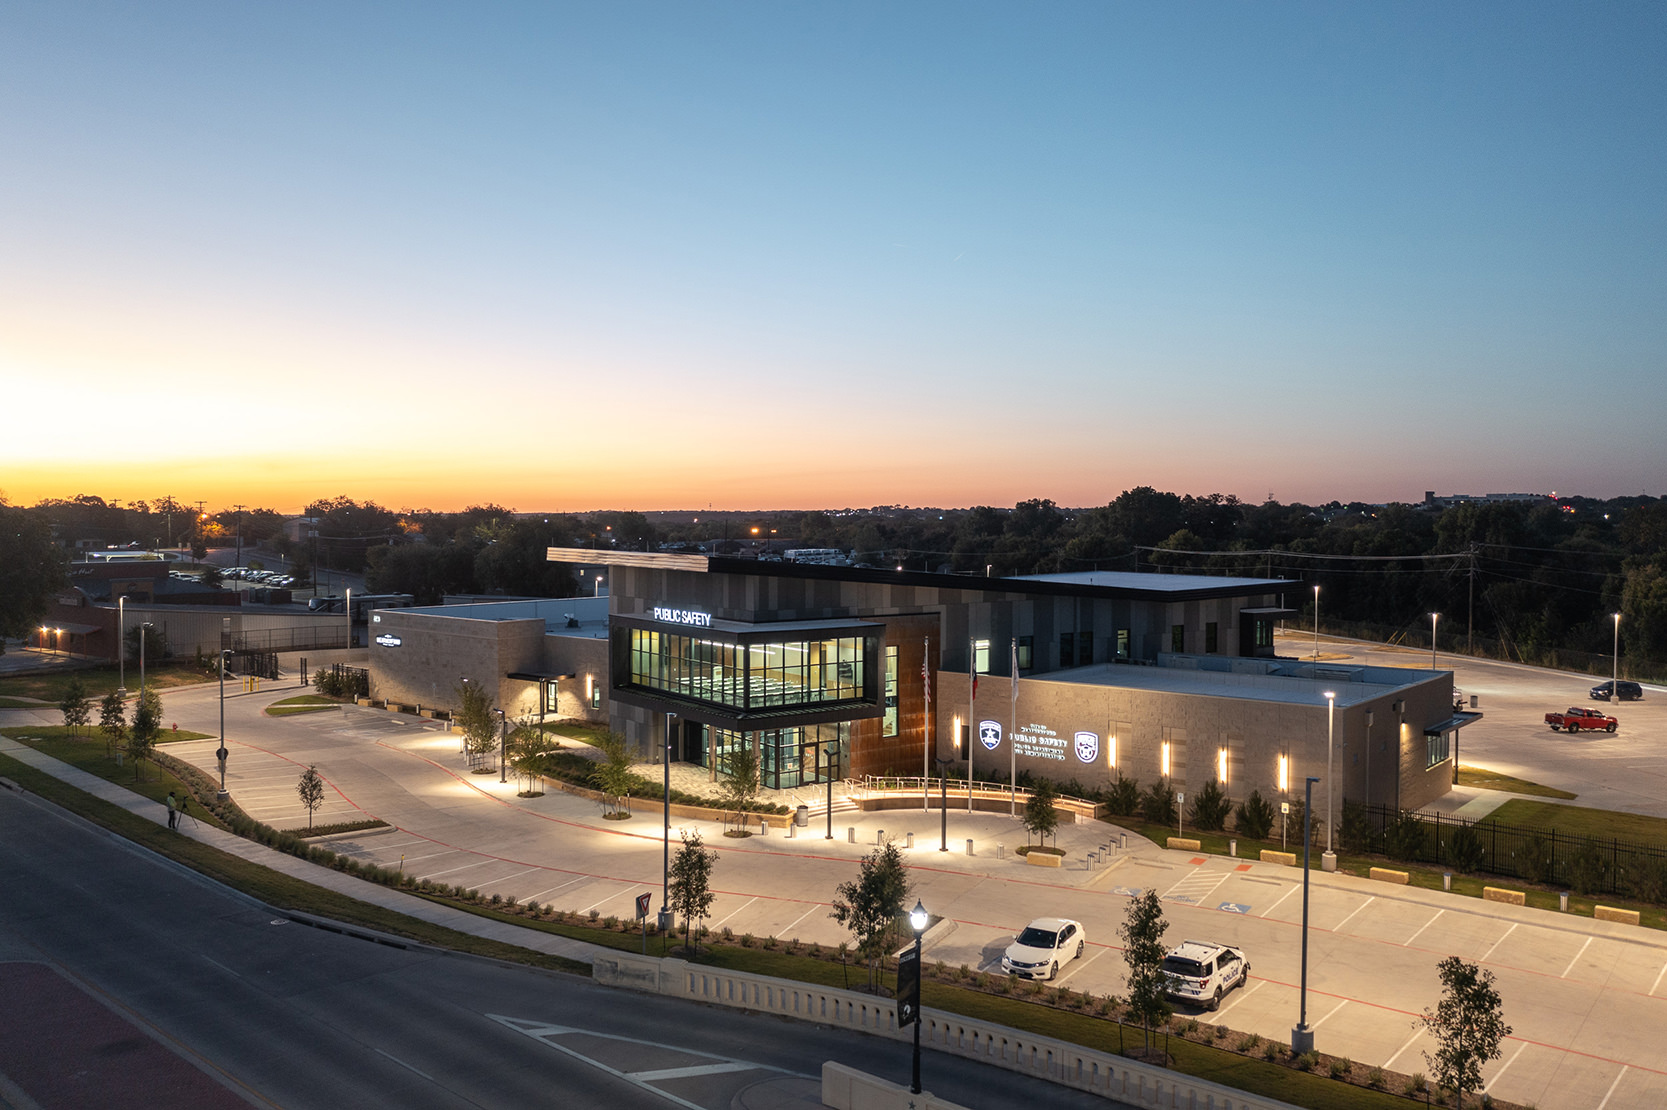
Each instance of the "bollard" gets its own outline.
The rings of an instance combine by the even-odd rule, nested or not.
[[[791,839],[795,837],[795,832],[796,826],[792,823],[790,823],[787,828],[787,838]]]
[[[1128,846],[1127,839],[1129,835],[1125,832],[1119,834],[1119,844],[1120,850],[1126,851]]]
[[[965,842],[966,846],[965,851],[967,856],[971,857],[975,855],[974,848],[974,843],[973,839],[969,838]]]
[[[1237,854],[1236,847],[1236,839],[1230,839],[1229,844],[1229,856],[1236,858]]]
[[[998,859],[1005,859],[1005,847],[1004,843],[998,842],[997,849],[997,855]]]
[[[914,833],[909,831],[906,835],[906,842],[905,847],[908,849],[914,849]]]
[[[877,831],[875,844],[878,846],[883,846],[886,842],[885,831],[881,829]]]
[[[764,836],[768,834],[768,821],[761,817],[759,820],[760,826],[759,835]]]
[[[856,842],[856,830],[854,826],[848,827],[848,843],[855,844]]]
[[[1567,912],[1570,894],[1567,892],[1560,892],[1559,897],[1559,907],[1561,912]]]
[[[1451,885],[1452,873],[1448,872],[1443,872],[1443,887],[1444,891],[1451,891]]]

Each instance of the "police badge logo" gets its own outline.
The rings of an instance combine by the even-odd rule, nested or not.
[[[980,722],[979,731],[979,736],[983,746],[990,750],[994,750],[1000,745],[1002,737],[1002,727],[999,722],[992,720],[985,720]]]
[[[1075,732],[1075,750],[1078,760],[1084,763],[1093,763],[1097,757],[1099,749],[1099,738],[1096,733],[1084,731]]]

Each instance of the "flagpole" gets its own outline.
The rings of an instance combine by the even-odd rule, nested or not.
[[[973,812],[973,750],[978,733],[975,721],[975,704],[977,680],[976,659],[976,645],[974,640],[969,637],[969,701],[967,735],[967,773],[968,789],[967,808],[969,815]]]
[[[922,803],[923,813],[928,812],[930,759],[932,751],[931,740],[931,699],[928,667],[929,663],[930,637],[924,639],[925,649],[921,671],[923,690],[923,704],[925,708],[925,717],[923,725],[923,756]]]
[[[1010,754],[1010,816],[1016,816],[1016,756],[1017,716],[1016,712],[1019,672],[1016,650],[1016,638],[1010,638],[1011,705],[1010,710],[1011,723],[1008,738],[1008,743]]]

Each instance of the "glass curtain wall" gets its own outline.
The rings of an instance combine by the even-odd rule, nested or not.
[[[645,629],[630,630],[630,683],[635,686],[663,691],[706,703],[737,709],[755,709],[856,700],[863,696],[867,642],[864,637],[843,637],[818,640],[731,644]]]
[[[731,755],[751,743],[754,734],[760,740],[761,784],[768,789],[791,789],[843,777],[848,766],[851,726],[848,721],[797,728],[766,730],[752,734],[714,728],[709,730],[710,742],[706,747],[702,766],[709,765],[707,760],[715,761],[718,775],[729,774]]]

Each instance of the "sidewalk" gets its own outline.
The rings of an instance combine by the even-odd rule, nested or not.
[[[180,834],[249,861],[337,893],[430,923],[507,944],[588,963],[606,949],[555,935],[497,922],[330,869],[300,859],[192,819],[181,826]],[[118,785],[47,756],[0,735],[0,752],[96,797],[161,826],[166,824],[165,808]]]

